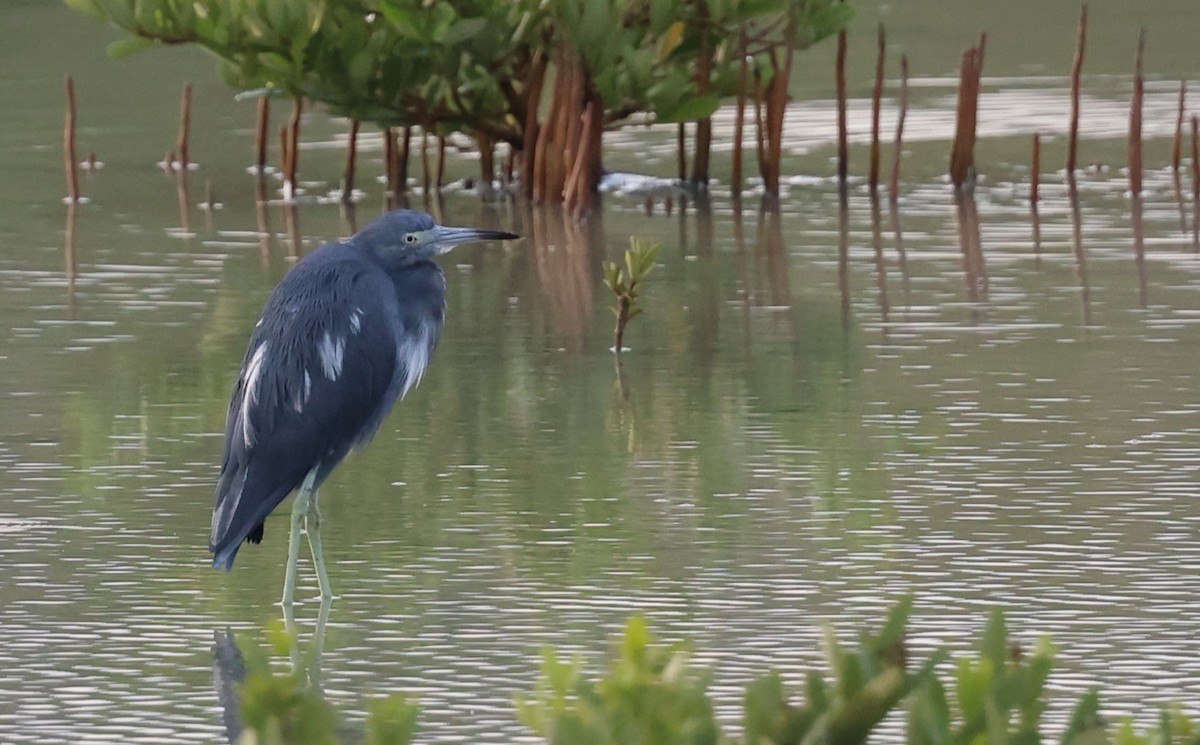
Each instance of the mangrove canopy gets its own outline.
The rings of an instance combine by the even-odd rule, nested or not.
[[[636,113],[662,124],[696,122],[689,181],[708,182],[711,116],[725,98],[755,105],[760,169],[769,192],[777,189],[783,111],[794,53],[843,29],[852,15],[847,4],[831,0],[65,0],[72,7],[130,34],[110,46],[110,54],[121,57],[157,45],[193,44],[216,55],[224,81],[240,92],[318,102],[336,115],[390,130],[415,127],[441,137],[458,131],[473,139],[484,155],[482,179],[493,179],[492,151],[497,143],[508,143],[522,192],[535,200],[582,206],[590,202],[601,177],[603,131],[630,121]]]

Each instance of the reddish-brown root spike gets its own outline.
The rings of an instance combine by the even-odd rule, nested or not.
[[[1041,142],[1039,133],[1033,134],[1033,151],[1031,169],[1031,181],[1030,200],[1032,205],[1036,208],[1039,198],[1040,165],[1041,155]]]
[[[432,175],[431,166],[429,158],[429,135],[423,126],[421,136],[421,154],[423,173],[423,192],[428,194],[431,185]]]
[[[1193,203],[1192,208],[1192,234],[1194,251],[1200,251],[1200,117],[1193,115],[1191,119],[1191,157],[1192,191]]]
[[[1087,4],[1083,3],[1081,9],[1077,46],[1071,76],[1071,102],[1068,137],[1066,169],[1068,179],[1073,179],[1077,166],[1077,141],[1078,137],[1081,83],[1081,73],[1085,56],[1087,33]]]
[[[839,31],[836,61],[837,119],[838,125],[838,179],[839,187],[843,192],[846,188],[848,176],[848,150],[845,67],[847,52],[847,33],[844,29]]]
[[[968,182],[971,165],[971,150],[972,144],[969,140],[970,120],[968,112],[972,104],[972,87],[975,77],[977,49],[972,47],[963,54],[960,70],[960,81],[957,100],[956,130],[951,152],[950,175],[954,187],[959,190]]]
[[[1193,197],[1200,200],[1200,117],[1193,115],[1191,118],[1191,168],[1193,183]]]
[[[76,155],[76,100],[73,76],[66,76],[66,87],[67,105],[64,126],[64,164],[66,175],[69,201],[73,203],[78,202],[80,198],[78,171],[78,163]]]
[[[1131,193],[1136,196],[1142,193],[1142,113],[1144,93],[1143,61],[1144,57],[1145,33],[1144,27],[1140,32],[1135,61],[1135,67],[1131,105],[1128,162]]]
[[[686,181],[687,177],[687,158],[686,135],[686,126],[684,122],[677,123],[677,131],[676,135],[677,143],[677,169],[678,173],[677,177],[680,182]]]
[[[300,136],[300,131],[303,108],[303,99],[298,97],[295,100],[290,137],[289,182],[295,186],[297,182]]]
[[[745,125],[745,111],[748,81],[748,66],[745,52],[746,42],[746,35],[743,28],[739,40],[739,52],[740,56],[737,95],[737,105],[735,117],[732,162],[731,189],[734,198],[740,197],[742,189],[744,149],[743,144]]]
[[[443,188],[445,176],[447,145],[447,140],[445,136],[439,135],[437,139],[438,150],[436,168],[436,187],[439,191]]]
[[[763,93],[760,73],[756,69],[754,73],[753,104],[755,123],[755,147],[756,159],[759,165],[760,173],[769,167],[766,163],[766,136],[763,112]]]
[[[267,159],[269,123],[269,100],[265,95],[260,97],[257,104],[256,145],[257,152],[256,157],[256,166],[259,176],[265,172]]]
[[[872,128],[870,149],[868,185],[872,193],[877,189],[879,181],[880,159],[880,126],[881,104],[884,82],[886,46],[886,37],[884,28],[881,22],[878,27],[878,50],[875,82],[872,95]]]
[[[1176,126],[1174,135],[1172,157],[1172,169],[1178,173],[1181,165],[1183,137],[1183,127],[1185,115],[1186,81],[1181,81],[1180,85],[1178,101],[1178,108]]]
[[[350,204],[353,200],[354,185],[356,173],[357,143],[360,124],[358,119],[350,119],[347,146],[347,158],[344,173],[341,200],[344,204]]]
[[[187,84],[184,88],[181,101],[180,122],[176,150],[179,160],[179,167],[182,171],[187,169],[190,161],[189,147],[190,133],[190,124],[192,101],[192,84]]]
[[[389,207],[396,191],[396,175],[395,171],[396,161],[396,142],[394,129],[390,127],[382,128],[384,152],[383,156],[385,171],[386,194]]]
[[[290,170],[289,162],[290,154],[288,127],[285,125],[280,127],[280,173],[282,177],[286,178]]]
[[[399,140],[397,145],[398,161],[396,171],[396,184],[397,194],[406,192],[407,186],[409,158],[411,150],[412,127],[404,127],[399,136]]]
[[[893,156],[893,164],[890,185],[890,199],[894,203],[898,200],[900,171],[902,154],[903,135],[907,109],[908,62],[906,55],[901,56],[901,74],[896,135]]]

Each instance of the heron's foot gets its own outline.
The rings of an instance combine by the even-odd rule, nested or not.
[[[335,598],[329,578],[324,565],[323,558],[315,560],[318,577],[318,585],[320,592],[320,597],[322,604],[326,604],[330,602]],[[318,539],[314,553],[316,558],[320,556],[320,544]]]
[[[318,598],[322,606],[331,605],[333,601],[340,597],[331,593],[333,592],[326,592],[323,587]],[[293,613],[297,603],[294,599],[283,598],[276,604],[287,613]],[[306,601],[300,601],[302,606]]]
[[[326,583],[322,584],[318,578],[319,592],[319,599],[322,607],[328,605],[339,597],[333,593],[332,588]],[[286,613],[292,613],[296,605],[298,604],[293,596],[284,595],[277,603],[279,607],[283,608]],[[303,605],[308,600],[302,600],[298,603]]]
[[[321,557],[320,541],[318,537],[314,551],[314,555],[317,572],[318,585],[322,606],[330,604],[335,597],[327,572],[324,565],[323,557]]]

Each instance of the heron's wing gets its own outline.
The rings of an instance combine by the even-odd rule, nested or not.
[[[398,363],[394,290],[386,275],[361,262],[347,260],[297,265],[272,295],[252,336],[229,408],[221,477],[217,489],[209,548],[217,555],[213,564],[229,567],[242,540],[261,540],[263,519],[316,468],[321,479],[353,446],[370,435],[391,406]]]

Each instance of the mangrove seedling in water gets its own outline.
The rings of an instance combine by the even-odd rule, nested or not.
[[[625,252],[623,267],[612,261],[604,263],[604,282],[614,294],[616,302],[613,312],[616,317],[616,323],[614,329],[614,351],[618,356],[622,352],[624,335],[626,326],[631,319],[642,313],[642,309],[638,302],[641,284],[654,268],[655,261],[662,247],[661,244],[655,244],[632,239],[630,249]]]

